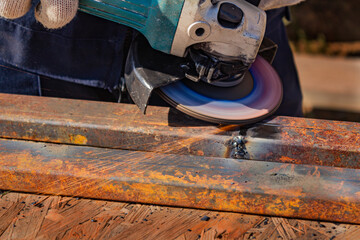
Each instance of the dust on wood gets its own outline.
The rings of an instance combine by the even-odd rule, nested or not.
[[[354,239],[360,238],[360,226],[290,219],[220,212],[146,205],[103,201],[55,196],[45,196],[17,193],[9,193],[0,198],[0,239],[176,239],[180,240],[199,239],[203,240],[224,239]]]

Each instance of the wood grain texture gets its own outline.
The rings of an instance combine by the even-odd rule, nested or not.
[[[203,240],[226,239],[358,239],[360,235],[360,225],[336,224],[332,223],[260,216],[232,213],[157,206],[83,199],[55,196],[51,196],[17,193],[7,193],[0,198],[0,239],[133,239],[176,239],[180,240],[199,239]]]
[[[8,193],[0,199],[0,217],[1,221],[0,239],[177,239],[198,239],[200,235],[205,239],[213,239],[223,237],[230,239],[238,238],[263,218],[259,216],[220,212],[166,207],[115,202],[100,201],[87,199],[78,199],[65,197],[36,195],[16,193]]]

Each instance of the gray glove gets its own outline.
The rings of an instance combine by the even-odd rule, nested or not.
[[[294,5],[306,0],[261,0],[259,5],[259,9],[260,8],[264,10],[268,10],[282,7],[287,6]]]
[[[55,29],[60,28],[64,26],[70,22],[75,16],[77,12],[78,6],[78,0],[41,0],[40,4],[36,7],[35,12],[35,16],[38,21],[43,24],[46,28]],[[21,17],[27,13],[31,7],[31,0],[0,0],[0,16],[9,19],[13,19]]]

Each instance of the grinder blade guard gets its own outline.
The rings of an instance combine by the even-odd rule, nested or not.
[[[250,124],[261,120],[273,114],[280,105],[282,98],[282,85],[277,73],[272,67],[269,62],[259,55],[248,72],[246,71],[240,81],[236,79],[228,82],[224,81],[214,82],[217,84],[210,84],[205,81],[194,82],[186,77],[188,71],[196,68],[194,62],[190,56],[186,58],[182,58],[162,53],[151,48],[145,38],[139,36],[133,43],[128,56],[125,75],[127,89],[132,98],[142,111],[145,112],[148,100],[154,90],[166,101],[171,105],[181,111],[191,116],[205,121],[222,124]],[[235,85],[228,86],[230,83]],[[218,86],[222,84],[226,86]]]

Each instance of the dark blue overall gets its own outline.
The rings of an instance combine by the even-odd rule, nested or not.
[[[45,30],[41,24],[35,21],[33,17],[33,10],[18,20],[10,20],[0,19],[0,92],[35,95],[47,95],[47,85],[54,87],[57,83],[61,83],[57,89],[59,93],[54,96],[59,96],[110,101],[114,101],[115,97],[111,93],[118,87],[123,71],[123,67],[127,50],[126,35],[133,30],[124,26],[79,12],[74,20],[64,28],[57,30]],[[302,98],[296,71],[282,19],[286,12],[285,8],[268,12],[268,22],[266,36],[279,45],[279,50],[273,64],[283,81],[284,87],[284,99],[277,115],[301,116],[301,104]],[[33,1],[34,5],[39,1]]]

